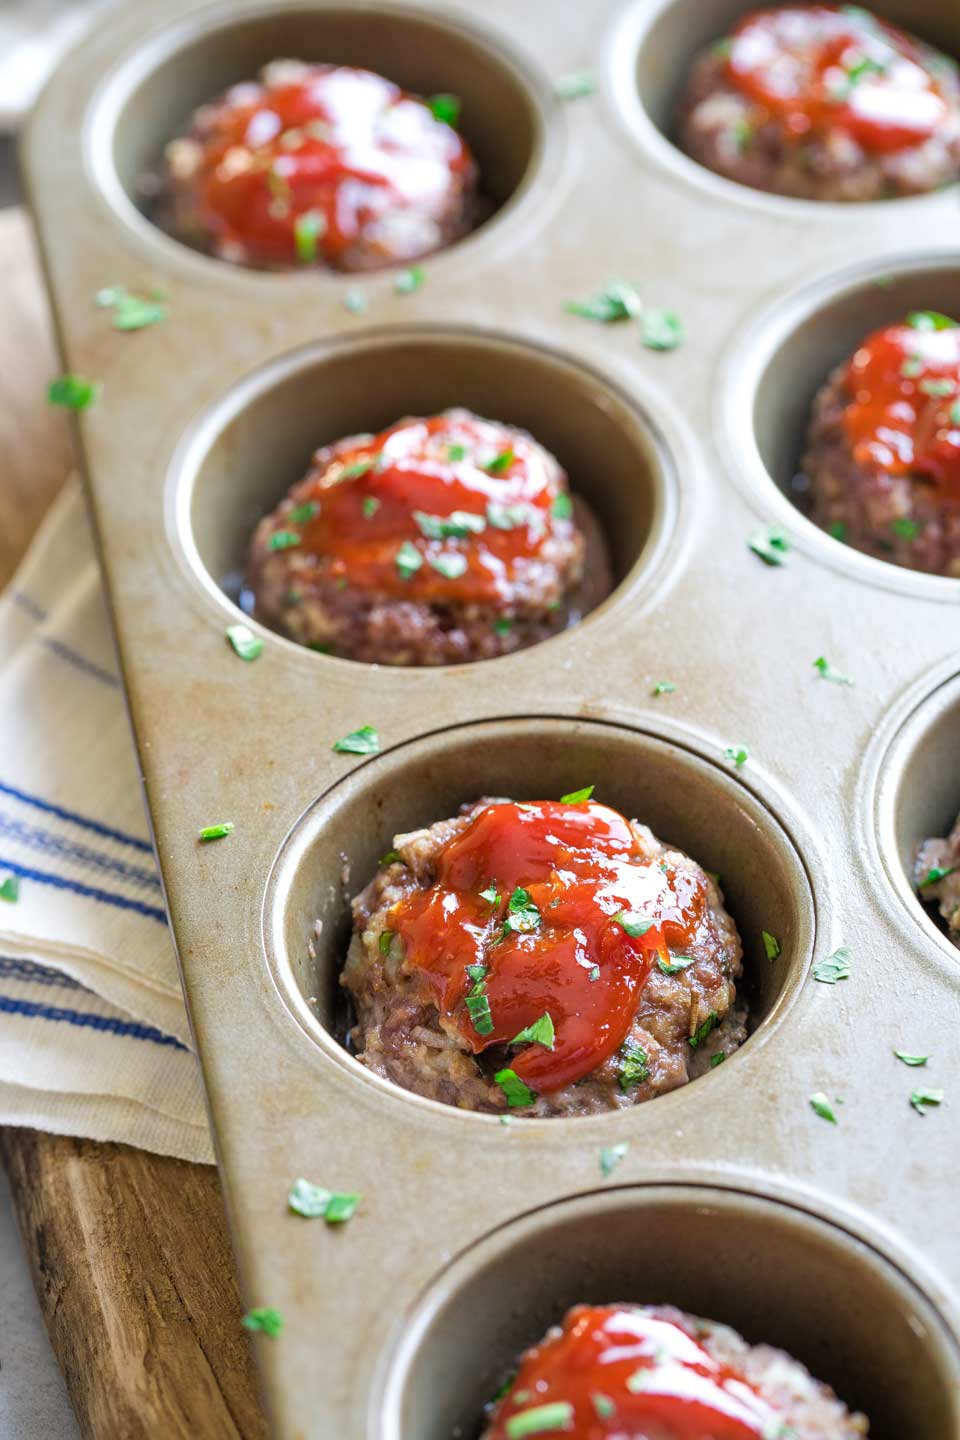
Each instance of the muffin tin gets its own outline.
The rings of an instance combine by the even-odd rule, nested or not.
[[[960,1432],[960,1307],[951,1142],[958,1096],[955,1027],[960,958],[910,885],[911,848],[960,810],[959,582],[901,571],[847,549],[811,525],[789,498],[804,416],[814,389],[864,332],[914,306],[960,312],[960,260],[942,247],[957,226],[957,187],[928,197],[843,208],[761,195],[704,172],[670,143],[669,112],[690,56],[748,6],[733,0],[596,0],[589,6],[487,0],[481,25],[464,6],[158,0],[122,6],[75,51],[39,103],[24,154],[66,369],[103,381],[102,396],[77,421],[158,851],[204,1076],[246,1303],[283,1312],[283,1336],[255,1341],[265,1404],[275,1435],[383,1440],[469,1440],[511,1359],[576,1299],[672,1302],[788,1349],[873,1419],[874,1440],[945,1440]],[[349,929],[348,897],[367,881],[395,831],[442,817],[483,792],[550,797],[586,785],[717,871],[743,939],[755,1033],[729,1061],[690,1086],[624,1113],[502,1124],[415,1097],[365,1071],[341,1044],[335,975]],[[305,470],[312,448],[342,435],[456,403],[531,430],[559,459],[602,520],[614,549],[617,588],[579,627],[511,658],[432,671],[374,668],[313,653],[265,631],[261,657],[244,665],[224,641],[239,614],[224,588],[255,522]],[[498,208],[475,234],[427,262],[424,287],[399,296],[391,275],[269,274],[231,268],[163,236],[136,206],[136,181],[194,105],[282,54],[372,66],[417,92],[455,91]],[[682,313],[688,341],[669,355],[644,351],[634,325],[597,326],[563,312],[611,278],[634,279],[647,301]],[[117,334],[92,297],[107,284],[168,292],[169,320],[137,334]],[[286,1191],[298,1175],[364,1195],[357,1217],[337,1230],[287,1213]],[[960,55],[960,13],[946,0],[874,8]],[[380,730],[384,753],[368,761],[332,752],[332,741],[365,723]],[[746,542],[765,527],[784,527],[792,543],[783,567],[765,567]],[[812,979],[811,964],[847,944],[852,976],[832,987]],[[597,94],[564,104],[552,82],[584,68],[595,71]],[[907,1102],[917,1084],[944,1088],[946,1103],[921,1117]],[[600,1148],[625,1142],[629,1150],[610,1178],[600,1176]],[[822,654],[856,683],[831,685],[812,666]],[[200,847],[198,829],[230,819],[230,838]],[[835,1101],[836,1127],[809,1108],[817,1090]],[[904,1068],[892,1049],[932,1054],[926,1071]],[[370,302],[360,317],[342,303],[358,283]],[[779,938],[782,956],[767,960],[761,930]]]

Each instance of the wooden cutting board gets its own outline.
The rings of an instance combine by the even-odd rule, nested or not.
[[[20,1229],[53,1349],[62,1368],[83,1436],[96,1440],[256,1440],[266,1433],[256,1394],[216,1169],[111,1145],[13,1128],[0,1131],[0,1156],[10,1177]],[[4,586],[72,465],[66,417],[45,405],[45,385],[57,369],[44,299],[25,217],[18,210],[0,213],[0,364],[4,378],[4,404],[0,411],[0,586]]]

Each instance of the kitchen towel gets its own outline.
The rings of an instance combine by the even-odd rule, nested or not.
[[[78,482],[73,478],[54,505],[14,579],[0,598],[0,1122],[126,1143],[199,1162],[213,1159],[200,1073],[191,1040],[158,874],[150,844],[136,761],[92,539]]]

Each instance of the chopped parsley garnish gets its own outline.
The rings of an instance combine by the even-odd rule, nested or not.
[[[813,662],[813,666],[818,672],[820,676],[826,680],[839,685],[852,686],[854,682],[851,678],[833,668],[824,656],[820,656]]]
[[[844,542],[847,534],[847,527],[845,523],[841,521],[834,521],[827,528],[828,533],[831,537],[840,542]]]
[[[639,938],[646,934],[655,922],[627,911],[621,910],[612,916],[613,923],[617,924],[630,938]]]
[[[428,539],[437,540],[452,538],[462,539],[474,534],[482,533],[486,527],[485,517],[470,512],[454,511],[448,516],[439,516],[416,510],[413,517],[423,535]]]
[[[104,288],[97,292],[95,299],[97,306],[113,310],[113,329],[128,332],[143,329],[163,321],[167,316],[167,307],[158,297],[147,298],[129,293],[124,287],[119,285]]]
[[[376,466],[380,458],[379,454],[364,457],[343,467],[340,478],[349,479],[357,478],[367,473]]]
[[[776,937],[763,929],[762,934],[766,955],[768,960],[772,961],[778,958],[781,953],[781,947]]]
[[[594,1409],[595,1413],[599,1419],[608,1419],[614,1417],[616,1413],[616,1406],[612,1399],[604,1394],[599,1392],[591,1393],[591,1402]]]
[[[555,1049],[555,1030],[552,1018],[547,1011],[536,1020],[522,1029],[511,1039],[510,1044],[520,1044],[524,1043],[539,1044],[551,1051]]]
[[[484,890],[480,892],[480,898],[494,905],[498,904],[500,897],[494,882],[491,882],[489,886]]]
[[[747,119],[739,119],[732,129],[732,138],[738,151],[742,152],[747,148],[754,133],[754,127]]]
[[[516,887],[512,893],[508,902],[508,913],[504,923],[504,933],[511,931],[522,933],[530,932],[539,927],[542,918],[539,910],[532,900],[528,891],[521,887]]]
[[[229,835],[233,832],[235,827],[233,822],[224,822],[202,828],[199,832],[199,840],[204,843],[222,839]]]
[[[50,404],[74,410],[81,410],[90,406],[98,397],[102,388],[100,382],[90,381],[74,374],[65,374],[51,381],[48,387],[47,398]]]
[[[893,1053],[900,1061],[910,1067],[921,1067],[926,1065],[930,1057],[927,1055],[917,1055],[911,1054],[898,1050],[894,1050]]]
[[[733,763],[736,768],[740,768],[745,764],[749,757],[749,752],[746,746],[730,746],[726,747],[724,753],[726,758]]]
[[[846,68],[846,83],[838,98],[844,98],[847,93],[866,76],[870,74],[883,74],[886,70],[886,65],[877,61],[871,57],[865,55],[858,58]]]
[[[496,619],[493,624],[493,629],[496,634],[504,636],[510,633],[513,628],[514,620],[509,617],[503,616]]]
[[[487,965],[477,963],[466,967],[467,976],[472,982],[470,990],[465,999],[465,1004],[475,1031],[482,1036],[493,1032],[494,1026],[488,997],[486,993],[486,980],[488,969]]]
[[[445,578],[452,580],[458,578],[464,574],[468,565],[467,557],[459,553],[442,553],[438,555],[427,555],[427,562],[434,570]]]
[[[623,1043],[618,1052],[619,1085],[622,1092],[626,1093],[646,1080],[649,1073],[646,1053],[633,1037],[628,1037]]]
[[[303,1178],[298,1178],[291,1187],[288,1196],[288,1205],[292,1211],[306,1218],[323,1218],[330,1224],[346,1223],[355,1214],[361,1199],[360,1194],[331,1192]]]
[[[598,965],[593,965],[588,972],[588,981],[595,982],[599,980],[600,976],[600,969]]]
[[[921,380],[919,387],[922,393],[932,397],[943,398],[954,394],[956,389],[955,383],[947,379],[928,379]]]
[[[790,548],[789,539],[782,530],[774,528],[755,532],[748,539],[748,548],[766,564],[771,567],[782,566],[786,563],[785,557]]]
[[[20,891],[19,877],[15,875],[8,875],[0,884],[0,900],[10,903],[17,903],[19,899]]]
[[[331,748],[336,752],[363,755],[373,755],[380,752],[380,740],[377,730],[372,726],[364,725],[336,741]]]
[[[262,652],[264,645],[263,639],[257,636],[246,624],[238,623],[227,627],[226,634],[228,640],[236,655],[241,659],[248,662],[255,660]]]
[[[403,542],[396,554],[395,559],[396,568],[403,579],[409,579],[420,569],[423,563],[423,557],[413,543],[408,540]]]
[[[906,324],[912,328],[925,331],[933,331],[956,328],[957,322],[940,312],[930,311],[915,311],[908,314]]]
[[[955,872],[957,867],[953,866],[945,867],[931,866],[924,878],[919,883],[918,888],[921,889],[934,885]]]
[[[494,1079],[503,1091],[508,1104],[512,1108],[530,1105],[536,1100],[536,1093],[526,1086],[513,1069],[508,1067],[496,1072]]]
[[[394,291],[399,294],[408,294],[413,293],[421,288],[425,282],[426,276],[424,268],[419,265],[414,265],[405,270],[399,272],[396,276],[394,282]]]
[[[380,507],[380,503],[379,499],[373,496],[365,496],[362,502],[362,513],[364,518],[371,518],[377,511]]]
[[[298,216],[294,223],[294,231],[296,258],[301,264],[313,264],[317,257],[317,240],[324,235],[327,228],[327,220],[321,211],[309,210]]]
[[[447,458],[452,462],[457,462],[465,460],[467,455],[467,450],[466,446],[460,443],[452,443],[447,446]]]
[[[298,546],[301,542],[301,537],[299,533],[289,530],[281,529],[271,534],[267,542],[267,548],[272,551],[279,551]]]
[[[710,1057],[710,1068],[715,1068],[720,1064],[724,1062],[726,1058],[726,1052],[720,1051]]]
[[[453,127],[458,123],[460,108],[460,101],[457,96],[447,93],[440,93],[427,98],[427,104],[435,119]]]
[[[951,406],[950,413],[950,420],[952,425],[960,426],[960,399]]]
[[[613,1146],[603,1147],[600,1152],[600,1167],[601,1173],[605,1178],[609,1176],[624,1158],[628,1149],[627,1143],[622,1142]]]
[[[656,307],[643,309],[640,318],[640,334],[641,342],[646,348],[662,352],[674,350],[682,344],[685,338],[685,330],[680,316],[674,311]]]
[[[357,315],[364,314],[368,307],[368,301],[365,293],[357,288],[351,288],[346,291],[343,297],[344,307],[352,314]]]
[[[660,972],[666,976],[672,976],[681,972],[696,962],[693,956],[676,955],[668,963],[663,960],[662,956],[658,956],[657,964]]]
[[[564,804],[575,805],[584,803],[590,800],[593,794],[595,788],[594,784],[566,794],[561,797],[560,803]]]
[[[659,681],[653,686],[652,695],[655,697],[665,694],[676,692],[677,687],[675,683],[670,681]]]
[[[276,1338],[281,1334],[284,1323],[282,1315],[275,1307],[255,1307],[248,1311],[242,1318],[242,1325],[251,1332],[266,1334],[269,1338]]]
[[[710,1011],[707,1017],[699,1026],[692,1035],[688,1036],[688,1042],[692,1048],[699,1048],[719,1022],[719,1018],[716,1012]]]
[[[392,849],[382,856],[379,862],[381,866],[386,866],[396,862],[402,862],[402,858],[400,854],[396,849]]]
[[[809,1097],[809,1105],[819,1117],[833,1124],[838,1124],[836,1115],[827,1096],[822,1092],[816,1092]]]
[[[570,519],[573,513],[573,504],[571,496],[568,493],[564,492],[557,495],[551,505],[551,513],[554,518],[559,519]]]
[[[555,93],[559,99],[567,101],[585,97],[592,95],[596,89],[596,81],[592,72],[588,71],[569,72],[557,78],[554,85]]]
[[[826,958],[815,962],[813,968],[814,979],[822,983],[833,985],[842,980],[849,978],[851,971],[849,963],[850,951],[849,946],[841,946]]]
[[[388,955],[391,949],[395,933],[388,929],[383,929],[379,935],[378,944],[378,949],[382,955]]]
[[[938,1106],[944,1102],[944,1091],[940,1089],[920,1088],[912,1092],[910,1098],[910,1105],[921,1115],[925,1115],[927,1107]]]
[[[511,447],[500,452],[484,464],[482,468],[491,474],[497,475],[505,473],[515,460],[515,453]]]
[[[572,1428],[575,1413],[573,1404],[567,1400],[543,1404],[516,1414],[506,1420],[505,1429],[507,1440],[524,1440],[524,1437],[545,1435],[551,1432],[568,1431]]]
[[[304,524],[315,518],[319,511],[319,506],[317,502],[310,500],[300,505],[288,512],[288,519],[295,524]]]
[[[465,966],[465,970],[468,977],[474,985],[485,979],[489,968],[486,964],[480,963],[476,963]]]
[[[606,324],[639,317],[643,308],[640,295],[633,286],[625,282],[611,281],[599,292],[584,302],[568,302],[565,307],[566,312],[584,318]]]

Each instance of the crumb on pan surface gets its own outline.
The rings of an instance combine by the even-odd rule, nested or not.
[[[931,838],[922,842],[917,851],[914,876],[920,897],[926,904],[936,904],[946,925],[949,938],[960,948],[960,815],[950,834],[945,838]],[[939,879],[930,878],[939,875]]]
[[[712,1440],[716,1435],[763,1440],[864,1440],[870,1429],[865,1415],[851,1412],[829,1385],[815,1379],[803,1365],[784,1351],[764,1344],[751,1345],[729,1326],[696,1317],[668,1305],[642,1306],[622,1305],[576,1306],[522,1357],[508,1390],[495,1404],[481,1440],[512,1440],[512,1436],[542,1433],[566,1434],[585,1440]],[[538,1417],[554,1421],[553,1430],[536,1431]]]
[[[576,622],[609,592],[613,580],[605,538],[588,507],[570,494],[567,477],[556,459],[527,432],[453,408],[438,416],[405,418],[380,434],[350,436],[316,452],[309,473],[256,529],[249,550],[247,582],[257,618],[301,644],[353,660],[392,665],[439,665],[494,658],[535,644]]]
[[[930,192],[956,179],[960,170],[960,79],[955,61],[856,6],[789,5],[748,12],[732,33],[703,50],[692,66],[679,110],[679,133],[682,149],[712,171],[757,190],[822,201],[859,202]]]
[[[582,1115],[631,1106],[689,1082],[742,1044],[747,1034],[747,1008],[736,988],[742,970],[740,938],[715,881],[690,858],[660,842],[646,827],[599,806],[531,802],[523,806],[488,798],[464,807],[459,815],[395,838],[393,852],[353,903],[354,930],[341,980],[350,995],[358,1019],[351,1036],[361,1064],[415,1093],[465,1109],[538,1115]],[[592,889],[582,910],[553,909],[582,901],[577,860],[565,830],[540,869],[529,863],[529,886],[520,891],[524,908],[534,894],[543,908],[531,934],[505,934],[511,915],[505,884],[484,909],[472,892],[451,890],[472,844],[497,845],[499,828],[513,847],[518,824],[544,825],[549,837],[575,808],[602,825],[612,815],[630,847],[626,889],[659,896],[646,907],[655,927],[635,945],[661,944],[653,963],[645,951],[622,957],[623,929],[598,910],[617,906]],[[521,994],[524,1025],[543,1011],[557,1024],[550,1055],[523,1056],[539,1047],[504,1043],[496,1031],[480,1044],[467,1002],[470,986],[461,976],[462,959],[481,961],[481,1000],[487,996],[493,1020]],[[409,919],[411,908],[454,906],[453,893],[472,940],[460,951],[461,931],[449,928],[437,939]],[[569,1020],[561,1019],[550,974],[580,984],[574,1000],[566,1001],[583,1046],[579,1067],[560,1068]],[[604,987],[620,984],[620,970],[635,977],[630,992],[616,990],[620,1030],[604,1046],[596,1041],[610,1019]],[[435,945],[448,967],[450,988],[441,996],[430,978],[426,951]],[[495,1078],[505,1069],[522,1070],[530,1099],[520,1102]],[[685,928],[670,929],[663,916],[679,913],[675,896],[691,896]],[[539,1071],[555,1064],[563,1083],[540,1078]],[[494,895],[493,877],[477,874],[475,883]],[[599,1016],[594,1032],[582,1016]],[[535,882],[549,871],[544,889]]]

